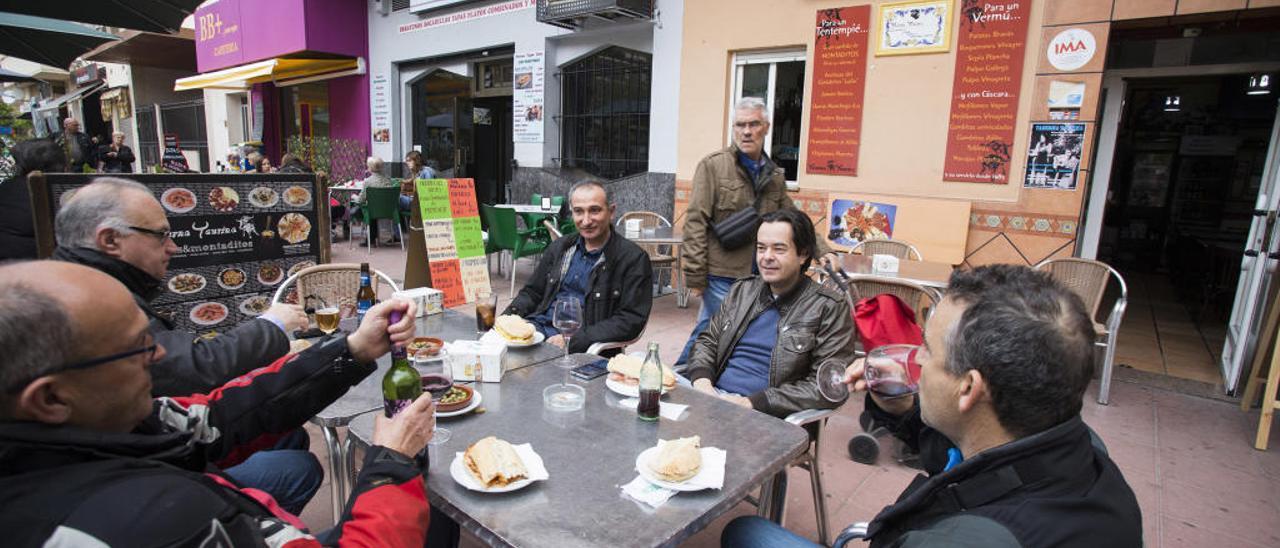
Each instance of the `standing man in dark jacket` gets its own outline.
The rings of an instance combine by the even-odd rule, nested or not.
[[[798,209],[787,193],[784,170],[774,164],[763,147],[770,128],[770,114],[762,98],[747,97],[736,103],[731,145],[708,155],[699,162],[692,181],[692,189],[683,230],[682,268],[690,295],[702,299],[698,321],[677,363],[685,363],[699,334],[704,330],[734,281],[753,274],[753,247],[751,240],[734,247],[722,242],[715,232],[716,225],[745,208],[754,207],[760,215],[782,209]],[[835,256],[824,243],[821,235],[816,235],[817,250],[813,260],[823,262],[835,261]]]
[[[124,144],[125,134],[117,131],[112,133],[112,140],[110,144],[100,146],[97,153],[98,163],[98,170],[103,173],[133,173],[132,163],[136,160],[134,154],[130,148]]]
[[[280,360],[206,394],[152,400],[149,369],[167,350],[152,337],[148,319],[134,304],[126,288],[108,276],[80,265],[49,261],[0,266],[0,504],[0,526],[7,546],[310,546],[336,544],[423,547],[429,511],[422,470],[413,458],[431,437],[434,411],[430,396],[420,398],[393,419],[377,418],[371,448],[342,515],[332,530],[316,538],[299,519],[262,492],[248,489],[213,463],[233,462],[285,432],[294,430],[375,370],[374,359],[414,337],[413,309],[410,303],[392,301],[373,307],[353,334],[329,338],[298,354]],[[388,325],[393,309],[404,313],[402,321]]]
[[[917,356],[922,368],[918,397],[886,398],[870,392],[865,403],[870,413],[920,453],[927,473],[918,475],[894,503],[881,511],[869,525],[868,536],[873,547],[955,546],[992,548],[1077,546],[1129,548],[1142,545],[1141,514],[1135,496],[1113,461],[1080,418],[1083,396],[1093,373],[1094,326],[1078,296],[1043,273],[1012,265],[994,265],[953,273],[946,296],[926,323],[925,344]],[[760,519],[738,519],[727,527],[721,540],[724,546],[812,546],[808,541]],[[865,390],[861,360],[848,368],[847,379],[852,389]]]
[[[64,152],[70,171],[78,173],[85,171],[86,167],[92,170],[97,168],[96,147],[87,135],[81,131],[80,121],[68,116],[63,122],[64,131],[55,136],[55,141]]]
[[[652,306],[652,268],[646,252],[613,230],[612,219],[616,208],[602,183],[589,181],[575,184],[569,192],[570,208],[578,233],[567,235],[553,242],[543,253],[533,275],[504,312],[525,317],[555,345],[563,347],[565,341],[553,325],[553,305],[559,298],[576,298],[583,304],[582,328],[571,338],[569,352],[584,353],[593,343],[627,341],[637,338],[644,330]]]
[[[817,390],[817,370],[823,363],[832,362],[842,368],[853,361],[855,348],[854,327],[847,301],[839,291],[821,286],[805,275],[817,247],[810,218],[796,210],[782,209],[765,214],[758,230],[754,250],[761,274],[736,281],[705,331],[698,336],[685,372],[695,389],[779,417],[807,409],[838,407],[842,402],[829,401]]]

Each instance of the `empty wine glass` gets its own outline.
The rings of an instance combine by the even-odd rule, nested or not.
[[[572,368],[574,364],[569,357],[569,350],[571,339],[581,326],[582,318],[582,305],[579,299],[572,297],[558,299],[554,304],[553,317],[553,325],[564,339],[564,355],[560,362],[560,367]],[[568,384],[568,375],[566,371],[566,384]]]
[[[421,375],[423,391],[429,392],[436,402],[450,391],[453,385],[453,377],[447,356],[443,348],[438,355],[426,360],[420,360],[415,363]],[[441,427],[436,423],[434,432],[429,444],[438,445],[447,442],[451,437],[451,430]]]
[[[816,375],[817,383],[820,395],[829,402],[838,403],[844,401],[848,392],[847,386],[844,382],[845,374],[845,367],[836,362],[828,361],[820,365]]]
[[[870,391],[882,398],[895,398],[911,396],[919,391],[918,383],[920,372],[917,356],[921,346],[898,344],[878,347],[869,352],[866,358],[864,369],[864,378]]]
[[[564,356],[555,363],[566,370],[564,384],[555,384],[544,389],[544,403],[550,409],[560,411],[570,411],[582,408],[585,400],[585,390],[580,386],[571,384],[569,374],[575,363],[569,358],[569,347],[573,336],[580,329],[583,315],[581,301],[573,297],[557,300],[553,306],[553,325],[564,339]]]

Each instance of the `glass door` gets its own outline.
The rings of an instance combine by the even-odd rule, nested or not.
[[[1265,298],[1267,286],[1272,280],[1280,254],[1280,238],[1278,234],[1277,211],[1280,207],[1280,151],[1276,150],[1280,138],[1280,108],[1269,141],[1265,167],[1248,238],[1242,259],[1241,271],[1222,355],[1221,365],[1226,388],[1229,392],[1236,387],[1245,361],[1251,358],[1260,337],[1270,337],[1270,333],[1259,333],[1268,303]]]
[[[442,70],[435,70],[411,85],[413,110],[413,145],[419,148],[429,166],[442,178],[467,177],[471,171],[470,164],[473,160],[473,133],[471,89],[472,81],[470,77]]]

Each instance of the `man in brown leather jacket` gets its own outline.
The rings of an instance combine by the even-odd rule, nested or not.
[[[738,247],[726,246],[716,235],[714,227],[735,213],[748,207],[754,207],[760,215],[780,209],[798,210],[787,192],[784,170],[775,165],[763,148],[770,128],[770,113],[760,98],[747,97],[736,103],[732,144],[703,158],[696,168],[683,231],[682,270],[691,295],[702,299],[698,322],[676,364],[685,363],[697,337],[718,309],[730,286],[736,280],[753,274],[753,247],[750,241]],[[833,260],[833,256],[821,237],[816,236],[817,247],[812,259]]]
[[[819,285],[805,275],[817,247],[812,223],[806,215],[794,209],[782,209],[765,214],[756,236],[755,259],[761,274],[735,282],[705,331],[699,335],[690,355],[686,374],[695,388],[738,404],[780,417],[805,409],[837,407],[840,403],[824,399],[817,389],[816,372],[822,363],[832,361],[843,367],[854,361],[854,327],[846,299],[836,290]]]

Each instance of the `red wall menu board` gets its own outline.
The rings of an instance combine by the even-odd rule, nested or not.
[[[818,174],[856,176],[859,150],[870,22],[870,5],[818,10],[815,31],[814,63],[808,139],[806,173]]]
[[[957,60],[955,68],[947,147],[943,170],[943,181],[1008,184],[1009,171],[1026,42],[1030,2],[1025,0],[963,0],[957,44]]]
[[[287,277],[304,268],[328,261],[329,224],[327,204],[316,176],[303,174],[222,175],[186,174],[145,174],[129,176],[148,187],[164,208],[178,252],[171,258],[161,294],[151,302],[156,311],[170,316],[179,328],[197,333],[221,332],[261,314],[270,306],[273,295]],[[50,174],[32,182],[41,257],[53,252],[52,227],[57,205],[63,194],[89,183],[97,175]]]
[[[431,286],[443,292],[445,306],[452,307],[475,301],[478,295],[490,294],[491,288],[473,179],[418,179],[415,184],[421,212]]]

